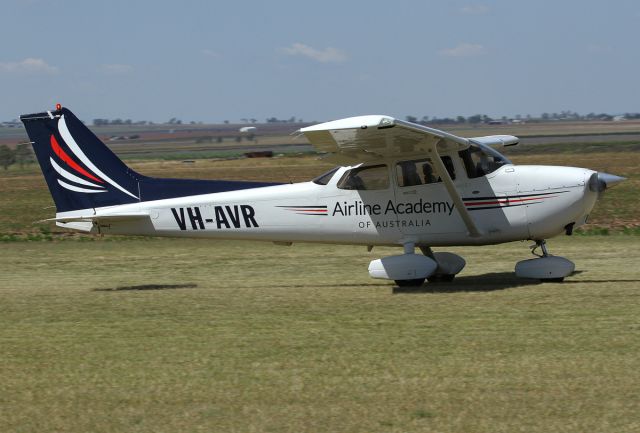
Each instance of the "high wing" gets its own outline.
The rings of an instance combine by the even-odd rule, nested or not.
[[[481,235],[453,182],[440,157],[440,152],[459,151],[469,147],[496,144],[510,145],[517,144],[518,138],[511,136],[493,136],[468,139],[450,134],[443,131],[381,115],[373,115],[347,118],[311,126],[299,130],[318,150],[330,153],[328,159],[338,163],[359,163],[396,158],[431,157],[436,173],[442,180],[451,198],[459,212],[471,236],[477,237]]]
[[[331,153],[330,160],[342,163],[358,163],[399,156],[403,157],[422,156],[437,149],[441,151],[446,151],[455,149],[460,150],[469,147],[469,140],[435,129],[381,115],[373,115],[347,118],[311,126],[299,130],[318,150]]]

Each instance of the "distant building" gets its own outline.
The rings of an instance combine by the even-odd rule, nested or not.
[[[14,121],[6,121],[1,123],[0,126],[4,127],[15,128],[19,128],[23,127],[23,124],[20,122],[16,120],[12,120]]]

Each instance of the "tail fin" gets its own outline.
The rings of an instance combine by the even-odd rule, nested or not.
[[[140,201],[139,181],[143,177],[129,168],[67,108],[61,108],[55,111],[21,116],[58,212],[62,212],[131,203]]]

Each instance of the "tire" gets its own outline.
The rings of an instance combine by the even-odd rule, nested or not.
[[[400,287],[415,287],[422,286],[425,280],[424,278],[420,279],[400,280],[395,280],[396,285]]]
[[[454,280],[455,276],[455,274],[435,274],[429,277],[428,276],[428,281],[432,283],[443,282],[450,282]]]

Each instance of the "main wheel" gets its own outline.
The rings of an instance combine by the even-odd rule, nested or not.
[[[455,276],[455,274],[434,274],[429,277],[428,276],[428,281],[432,283],[439,282],[450,282],[454,280]]]
[[[421,279],[400,280],[395,280],[395,283],[400,287],[410,287],[414,286],[415,287],[420,286],[424,283],[425,279],[423,278]]]

